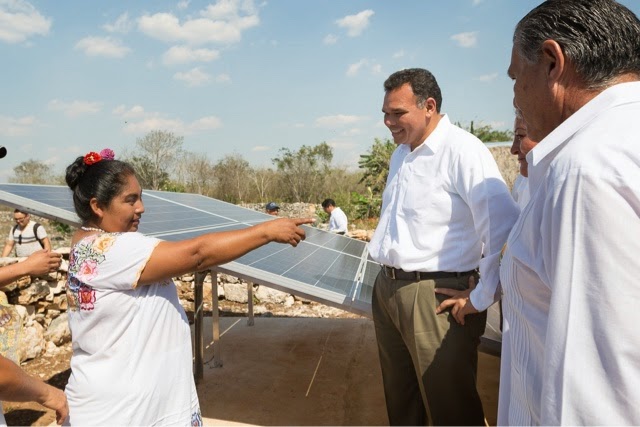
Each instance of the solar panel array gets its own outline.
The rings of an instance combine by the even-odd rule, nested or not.
[[[295,248],[285,244],[270,243],[255,250],[232,262],[216,267],[220,271],[252,282],[288,292],[359,314],[371,316],[371,302],[373,283],[381,267],[368,256],[366,242],[327,232],[311,226],[304,226],[307,238]],[[273,219],[273,216],[196,194],[163,192],[144,190],[143,195],[145,210],[139,229],[141,233],[169,241],[181,240],[212,232],[236,230]],[[65,186],[54,186],[19,184],[0,184],[0,203],[74,226],[80,226],[80,221],[75,213],[70,190]],[[483,343],[490,346],[489,353],[499,353],[499,313],[494,305],[489,312],[489,321]]]
[[[295,248],[289,245],[271,243],[261,247],[234,261],[221,266],[219,270],[251,281],[361,314],[369,315],[373,280],[380,266],[367,257],[366,242],[328,232],[309,226],[304,226],[307,238]],[[139,228],[140,233],[169,241],[181,240],[212,232],[236,230],[273,219],[273,216],[196,194],[163,192],[144,190],[143,195],[145,210]],[[81,223],[74,210],[71,193],[68,187],[19,184],[0,184],[0,203],[26,210],[34,214],[77,226]]]

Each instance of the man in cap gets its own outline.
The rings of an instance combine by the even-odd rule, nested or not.
[[[278,216],[280,207],[274,202],[270,202],[266,204],[265,209],[266,213],[270,215]]]

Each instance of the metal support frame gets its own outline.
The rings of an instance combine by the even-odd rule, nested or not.
[[[194,378],[197,385],[203,378],[204,349],[203,330],[203,286],[207,271],[195,273],[194,300],[194,327],[195,331],[194,335],[194,365],[193,369],[194,373]]]
[[[219,314],[218,291],[218,271],[211,269],[212,289],[212,296],[213,340],[213,350],[214,354],[213,361],[213,367],[222,367],[223,365],[222,354],[220,340],[220,327]]]
[[[254,320],[253,299],[253,283],[251,282],[247,282],[248,302],[248,311],[247,326],[254,326]]]

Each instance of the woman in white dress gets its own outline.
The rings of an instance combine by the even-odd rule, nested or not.
[[[67,291],[73,350],[71,362],[71,376],[65,391],[69,402],[68,425],[202,425],[202,420],[192,370],[191,334],[187,318],[180,304],[172,277],[228,262],[269,242],[287,243],[296,246],[305,236],[299,225],[310,223],[311,219],[277,219],[240,230],[208,234],[177,242],[165,242],[136,232],[144,210],[142,191],[133,168],[127,163],[115,160],[112,150],[106,149],[99,153],[92,152],[75,160],[66,170],[66,182],[72,191],[75,209],[84,225],[72,238]]]

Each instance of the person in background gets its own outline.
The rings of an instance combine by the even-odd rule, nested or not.
[[[516,115],[514,123],[514,140],[510,150],[511,154],[517,157],[519,164],[519,173],[514,183],[512,194],[513,198],[518,204],[522,210],[526,205],[530,198],[528,179],[528,166],[526,158],[527,153],[533,149],[538,143],[527,136],[527,128],[520,112],[516,108]]]
[[[56,419],[58,424],[62,424],[68,415],[67,399],[63,391],[45,383],[39,379],[29,376],[15,363],[3,353],[0,357],[0,401],[21,402],[34,401],[56,412]],[[57,270],[61,263],[61,254],[41,250],[34,253],[25,260],[8,266],[0,267],[0,285],[5,285],[21,277],[28,275],[41,275]],[[0,334],[11,328],[10,324],[20,320],[15,310],[6,310],[6,306],[0,304]],[[6,426],[6,424],[1,405],[0,406],[0,426]],[[11,344],[17,346],[17,341]]]
[[[265,209],[266,213],[270,215],[276,216],[280,215],[279,214],[280,207],[274,202],[270,202],[266,204]]]
[[[15,247],[16,257],[26,257],[41,249],[50,250],[51,246],[50,241],[44,228],[41,224],[31,220],[30,214],[16,209],[13,214],[16,225],[10,231],[1,257],[7,257]]]
[[[72,342],[71,374],[66,389],[70,410],[69,421],[71,425],[201,425],[202,421],[192,369],[192,346],[189,322],[179,300],[173,278],[189,272],[199,271],[231,261],[267,243],[278,242],[296,246],[306,235],[300,225],[312,223],[312,219],[278,218],[239,230],[206,234],[181,241],[164,241],[137,233],[138,227],[145,211],[142,190],[132,166],[125,162],[115,160],[113,150],[105,149],[78,158],[66,169],[66,182],[72,191],[75,210],[83,225],[73,236],[68,271],[67,295]]]
[[[338,234],[343,235],[348,231],[348,220],[346,215],[341,208],[337,207],[335,201],[332,199],[328,198],[323,201],[321,205],[325,213],[330,215],[329,227],[328,231],[334,233]]]
[[[383,195],[381,217],[368,247],[371,257],[383,266],[374,283],[372,309],[390,425],[483,425],[485,421],[482,404],[476,387],[478,348],[486,323],[486,309],[496,300],[500,252],[519,211],[490,152],[478,138],[451,123],[448,116],[441,113],[442,95],[436,79],[427,69],[415,68],[395,72],[384,83],[385,94],[382,109],[384,120],[397,146],[391,157],[389,173]],[[473,288],[478,278],[477,267],[482,275],[479,283]]]
[[[504,323],[498,415],[498,425],[640,425],[640,336],[638,332],[640,291],[640,141],[640,20],[632,11],[614,0],[547,0],[532,10],[516,25],[508,74],[513,80],[514,104],[521,112],[530,138],[540,143],[527,154],[530,199],[509,236],[501,265]]]

